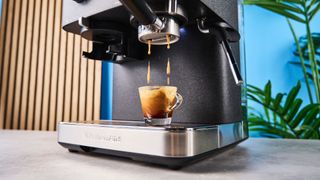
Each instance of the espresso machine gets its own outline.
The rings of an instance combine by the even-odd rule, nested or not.
[[[239,0],[89,0],[64,0],[62,25],[65,31],[77,34],[91,41],[93,47],[91,52],[83,52],[84,57],[91,59],[111,62],[113,67],[112,92],[112,120],[104,120],[80,122],[59,122],[58,127],[58,143],[72,152],[98,153],[129,158],[134,160],[153,163],[175,168],[194,162],[231,147],[248,138],[247,117],[247,109],[244,85],[245,72],[243,58],[241,58],[238,27],[240,22],[239,17]],[[174,111],[173,122],[170,126],[149,126],[143,120],[138,92],[138,87],[146,85],[147,64],[149,60],[152,64],[152,85],[162,85],[166,83],[165,72],[165,64],[169,56],[171,65],[171,84],[178,87],[178,91],[183,95],[184,101],[180,109]],[[148,41],[153,46],[151,55],[147,54]],[[167,49],[168,37],[171,48]]]

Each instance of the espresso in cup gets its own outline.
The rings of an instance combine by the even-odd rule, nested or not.
[[[179,107],[181,104],[183,100],[182,96],[178,93],[177,92],[177,87],[173,86],[144,86],[139,88],[139,92],[142,109],[143,114],[145,122],[152,125],[170,125],[172,120],[173,110]]]

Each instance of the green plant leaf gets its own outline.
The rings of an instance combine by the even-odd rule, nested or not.
[[[304,4],[304,0],[280,0],[281,1],[292,3],[298,4],[299,5],[303,5]],[[279,1],[279,0],[275,0],[278,1]]]
[[[292,61],[289,62],[292,64],[301,66],[300,65],[302,64],[300,62]],[[311,66],[309,62],[306,62],[305,65],[309,70],[311,70]],[[318,70],[320,73],[320,67],[319,65]],[[318,63],[320,63],[319,61]]]
[[[273,0],[245,0],[244,3],[244,4],[249,5],[255,5],[273,12],[283,16],[294,20],[303,23],[305,23],[305,20],[298,16],[303,16],[304,12],[297,6],[295,5],[301,5],[301,3],[299,2],[291,1],[287,1],[287,3],[283,3],[283,1]]]
[[[320,3],[318,3],[314,9],[309,13],[310,19],[309,17],[310,21],[311,21],[315,15],[316,15],[320,8]]]
[[[303,125],[296,129],[296,130],[300,135],[301,133],[302,138],[306,139],[313,138],[311,137],[315,138],[319,138],[318,134],[316,129],[315,129],[311,126],[307,125]]]
[[[264,91],[256,87],[249,84],[246,86],[249,88],[246,88],[250,91],[256,92],[260,94],[264,94]]]
[[[314,104],[312,107],[312,108],[306,116],[305,114],[305,118],[303,119],[305,119],[302,125],[311,125],[314,120],[316,119],[319,114],[319,110],[320,106],[319,104]]]
[[[310,104],[306,106],[301,109],[296,116],[295,119],[290,122],[290,126],[293,128],[295,128],[304,120],[303,126],[304,125],[308,125],[310,124],[309,119],[310,121],[312,117],[311,115],[315,113],[316,112],[313,112],[318,110],[316,109],[318,105],[316,104]],[[311,116],[311,117],[306,116],[308,115]]]
[[[281,9],[286,11],[290,11],[299,14],[303,14],[303,11],[292,3],[282,3],[278,1],[270,1],[266,0],[262,1],[263,0],[255,1],[250,0],[252,1],[247,0],[246,2],[245,0],[245,4],[250,5],[264,6],[268,6]]]
[[[283,110],[278,108],[280,108],[280,104],[284,95],[285,94],[279,93],[276,95],[275,101],[274,99],[274,104],[273,105],[274,109],[281,110],[279,111]]]
[[[301,104],[304,102],[300,99],[296,99],[293,103],[291,107],[289,113],[288,111],[287,119],[286,119],[291,126],[291,122],[297,113],[301,106]]]
[[[261,112],[256,109],[252,110],[254,108],[250,106],[249,118],[248,116],[249,124],[249,129],[252,131],[259,131],[263,137],[268,137],[296,138],[313,138],[320,137],[319,129],[320,123],[320,104],[310,104],[302,107],[303,100],[297,97],[301,87],[299,80],[297,85],[293,87],[290,91],[287,96],[284,96],[284,93],[277,93],[275,98],[271,95],[272,87],[271,82],[267,81],[269,82],[265,86],[263,92],[260,88],[251,85],[250,88],[256,90],[249,92],[248,90],[248,99],[258,103],[264,108],[268,110],[268,112],[266,111]],[[268,117],[269,111],[273,113],[273,117]],[[266,99],[270,99],[270,103],[266,103]],[[254,93],[258,93],[261,98],[256,97],[258,96]],[[261,94],[261,90],[263,93],[265,94]]]
[[[264,89],[265,97],[265,103],[266,105],[270,105],[271,101],[271,90],[272,86],[270,80],[269,80],[267,84],[266,84]]]
[[[297,96],[301,87],[300,81],[299,80],[297,86],[293,87],[289,93],[286,100],[283,110],[281,113],[283,114],[281,115],[284,115],[289,111],[290,107],[294,101],[294,100]]]
[[[284,11],[283,9],[267,5],[258,5],[263,8],[271,11],[278,14],[288,18],[302,23],[306,23],[306,21],[300,17],[294,14],[287,11]]]
[[[312,126],[308,126],[311,128],[307,131],[306,132],[304,136],[305,139],[308,139],[312,137],[313,135],[314,137],[315,132],[316,134],[318,130],[320,125],[320,118],[316,119],[314,124]]]

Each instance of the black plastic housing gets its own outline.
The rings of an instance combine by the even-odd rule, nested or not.
[[[63,21],[63,28],[67,31],[81,35],[81,27],[78,23],[79,17],[84,17],[92,22],[102,21],[116,23],[123,27],[123,34],[126,40],[124,49],[126,49],[125,56],[131,59],[125,63],[113,65],[113,96],[112,111],[113,119],[126,120],[142,120],[142,115],[138,91],[138,87],[146,85],[147,61],[151,60],[151,85],[166,85],[166,62],[170,57],[171,67],[171,85],[178,87],[178,92],[184,97],[184,101],[181,107],[173,113],[173,122],[213,124],[219,124],[237,122],[245,119],[246,107],[242,107],[242,88],[236,85],[231,72],[226,55],[219,41],[211,34],[205,34],[200,32],[197,27],[197,19],[205,18],[212,24],[224,22],[235,30],[238,28],[238,0],[182,0],[178,1],[185,9],[188,17],[188,21],[183,28],[180,29],[180,40],[176,43],[171,45],[170,51],[164,46],[152,46],[152,52],[151,56],[147,56],[147,46],[137,41],[137,29],[130,24],[130,13],[123,7],[119,1],[111,0],[106,4],[104,0],[86,1],[82,3],[77,3],[73,1],[64,0]],[[237,63],[240,65],[239,44],[236,42],[231,44],[232,50]],[[149,6],[154,9],[161,5],[162,0],[146,0]],[[79,10],[70,12],[70,8]]]

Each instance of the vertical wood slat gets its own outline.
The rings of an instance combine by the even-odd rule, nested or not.
[[[15,3],[13,21],[12,42],[10,49],[10,55],[9,59],[10,63],[9,67],[9,80],[7,90],[6,104],[7,108],[6,113],[6,128],[10,128],[12,129],[14,121],[12,119],[13,104],[15,87],[15,80],[16,70],[17,60],[16,62],[17,56],[17,50],[19,38],[20,19],[21,9],[20,11],[21,4],[21,0],[16,0]]]
[[[23,56],[24,55],[25,43],[26,28],[27,18],[27,1],[22,1],[21,9],[21,13],[20,17],[21,17],[20,23],[19,36],[19,44],[17,50],[17,58],[15,86],[13,110],[13,129],[19,129],[21,124],[19,121],[20,108],[21,98],[21,93],[22,77],[22,73],[24,61]]]
[[[95,120],[99,120],[100,118],[100,104],[101,86],[101,81],[102,67],[102,63],[100,61],[96,61],[94,67],[95,65],[94,80],[94,85],[93,83],[94,88],[94,92],[93,101],[94,99],[93,108],[93,117],[91,117]]]
[[[54,43],[53,47],[52,64],[51,76],[50,85],[50,97],[49,101],[50,105],[48,106],[49,110],[49,115],[48,119],[49,123],[49,128],[48,130],[52,131],[56,129],[56,110],[57,96],[56,98],[58,87],[57,89],[58,69],[58,65],[60,49],[59,44],[60,46],[61,28],[61,11],[60,11],[62,3],[59,2],[61,1],[55,1],[56,3],[55,13],[54,28],[54,38],[53,43]]]
[[[71,106],[71,121],[78,121],[78,107],[79,99],[78,101],[79,87],[79,80],[80,62],[80,54],[81,46],[80,48],[81,42],[81,37],[77,35],[75,37],[75,42],[74,47],[78,47],[74,49],[74,57],[73,66],[72,85]]]
[[[5,43],[5,37],[6,29],[7,11],[8,7],[7,9],[8,0],[2,0],[2,8],[1,12],[2,12],[1,18],[0,33],[0,43],[2,46],[0,47],[5,47],[3,46]],[[3,55],[4,48],[0,48],[0,80],[0,90],[1,92],[2,76],[3,58],[2,53]],[[3,124],[3,123],[0,118],[0,128],[2,128]]]
[[[20,0],[3,0],[3,6],[1,19],[0,38],[0,44],[1,46],[0,55],[0,128],[13,129],[44,130],[56,130],[56,123],[63,120],[68,121],[78,121],[100,119],[100,102],[101,70],[101,62],[89,60],[81,57],[81,51],[91,51],[92,45],[87,41],[76,35],[62,31],[61,27],[62,7],[62,0],[53,1],[45,0],[26,1]]]
[[[36,87],[35,100],[34,111],[33,109],[35,123],[34,121],[33,128],[36,130],[41,130],[41,112],[43,105],[42,107],[43,87],[43,83],[45,60],[46,54],[47,48],[46,50],[47,30],[48,30],[47,25],[48,5],[48,0],[42,0],[41,15],[40,38],[40,42],[39,46],[37,64],[38,62],[37,68]]]
[[[59,121],[63,121],[64,101],[65,77],[66,73],[65,72],[65,65],[67,54],[67,42],[68,44],[67,37],[67,32],[63,31],[61,33],[61,39],[60,54],[58,64],[58,73],[59,75],[57,83],[58,83],[57,86],[57,95],[56,102],[57,100],[56,109],[56,119]]]
[[[79,121],[85,121],[86,119],[86,91],[87,73],[87,67],[88,59],[81,57],[80,72],[80,81],[79,90],[80,88],[79,96],[78,113]],[[87,40],[82,39],[82,41],[81,46],[82,44],[81,50],[84,51],[88,51],[88,44]]]
[[[6,38],[6,34],[7,14],[8,10],[7,12],[8,6],[7,8],[8,2],[8,0],[3,0],[2,9],[1,23],[0,32],[0,43],[1,47],[4,47],[5,42]],[[4,114],[5,108],[2,104],[1,96],[2,92],[2,80],[3,74],[4,58],[3,54],[4,50],[4,48],[0,48],[0,129],[3,129],[4,127],[4,122],[5,120],[3,116]]]
[[[22,122],[22,126],[25,126],[25,129],[33,129],[34,124],[34,106],[36,99],[36,87],[38,60],[38,55],[40,38],[41,16],[42,0],[36,0],[33,8],[29,8],[28,23],[27,39],[26,48],[24,68],[23,75],[24,78],[23,83],[23,96],[21,105],[20,120]],[[35,11],[33,17],[31,11]]]
[[[87,97],[92,97],[94,93],[93,91],[94,87],[93,85],[94,83],[94,60],[88,60],[87,71]],[[93,118],[93,98],[87,98],[86,116],[86,120],[92,120]],[[91,52],[92,48],[92,44],[89,44],[89,52]]]
[[[41,105],[42,103],[41,119],[43,119],[42,123],[41,124],[41,130],[47,130],[49,126],[48,121],[49,120],[48,113],[49,108],[50,84],[50,77],[51,73],[52,61],[53,39],[55,34],[54,33],[54,20],[55,12],[54,14],[55,6],[55,1],[49,0],[48,9],[47,22],[52,22],[47,24],[47,33],[46,46],[46,50],[44,62],[44,76],[42,85],[42,89],[43,91]]]
[[[1,103],[0,108],[0,121],[3,122],[3,127],[8,129],[8,125],[11,121],[6,119],[7,104],[6,100],[7,94],[7,89],[9,78],[9,69],[10,65],[9,58],[11,47],[12,36],[8,34],[12,32],[14,8],[14,1],[9,1],[7,8],[8,8],[7,12],[8,11],[6,23],[4,26],[6,26],[5,32],[6,31],[5,43],[0,47],[4,47],[4,50],[2,55],[1,53],[3,67],[2,68],[2,80],[1,84],[0,103]]]
[[[63,117],[64,121],[70,121],[71,117],[70,113],[71,107],[71,93],[72,83],[73,65],[73,61],[74,53],[73,55],[74,49],[73,50],[74,42],[74,34],[68,33],[68,41],[67,52],[67,57],[65,61],[65,79],[64,98],[64,102]]]

